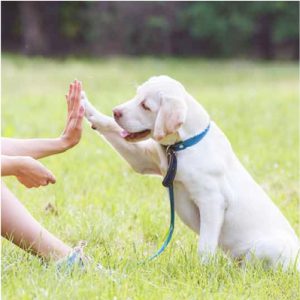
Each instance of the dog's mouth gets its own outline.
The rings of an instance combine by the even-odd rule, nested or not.
[[[134,132],[132,133],[125,130],[121,131],[120,135],[125,139],[130,142],[139,141],[148,137],[151,132],[151,130],[147,129],[139,132]]]

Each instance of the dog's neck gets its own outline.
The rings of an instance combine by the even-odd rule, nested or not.
[[[163,141],[159,141],[162,146],[166,146],[174,144],[178,142],[186,140],[197,135],[206,129],[209,123],[210,119],[209,115],[205,110],[192,96],[187,93],[186,96],[186,103],[188,108],[186,118],[184,124],[178,129],[176,133],[166,136]]]
[[[207,128],[208,124],[209,124],[210,118],[208,114],[205,110],[191,95],[187,94],[187,98],[186,100],[188,108],[186,119],[184,123],[180,129],[178,131],[178,141],[184,141],[198,134]]]

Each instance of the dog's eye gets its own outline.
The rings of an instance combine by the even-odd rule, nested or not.
[[[144,110],[151,111],[149,107],[145,104],[145,101],[143,101],[142,100],[141,105]]]

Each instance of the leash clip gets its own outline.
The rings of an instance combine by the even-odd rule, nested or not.
[[[172,149],[172,145],[168,145],[166,149],[166,151],[168,163],[168,165],[170,161],[170,157],[174,154],[175,154],[175,152],[173,148]]]
[[[176,153],[172,147],[172,145],[169,145],[166,150],[168,165],[168,169],[166,174],[162,182],[162,185],[166,187],[170,187],[173,183],[174,179],[176,175],[177,165],[177,160]]]

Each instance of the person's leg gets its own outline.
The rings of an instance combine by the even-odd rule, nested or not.
[[[31,215],[27,210],[12,193],[2,181],[1,192],[1,235],[6,238],[11,240],[16,245],[23,249],[31,252],[46,259],[52,259],[57,260],[68,255],[72,249],[40,225]]]

